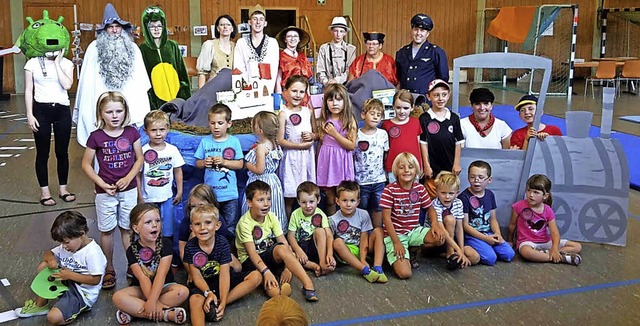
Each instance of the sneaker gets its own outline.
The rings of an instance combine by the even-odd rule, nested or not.
[[[117,310],[116,313],[116,318],[119,324],[122,325],[126,325],[130,324],[132,319],[131,315],[123,311],[119,310]]]
[[[25,305],[21,308],[17,308],[15,311],[16,315],[22,318],[26,318],[36,316],[45,315],[49,312],[50,308],[48,303],[42,307],[38,307],[34,300],[28,299],[30,300],[25,301]]]
[[[305,297],[306,300],[310,302],[314,302],[319,300],[318,299],[317,294],[315,290],[309,290],[302,287],[302,292]]]
[[[562,254],[563,262],[564,262],[571,265],[578,266],[581,264],[581,257],[580,255],[576,253],[572,253],[560,252],[561,256]]]
[[[387,275],[386,277],[385,273],[378,273],[379,277],[377,281],[375,282],[382,283],[386,283],[388,280]]]
[[[380,274],[372,270],[370,270],[369,274],[362,274],[362,275],[368,282],[373,283],[377,281],[378,281]]]
[[[458,261],[459,257],[456,253],[454,253],[448,257],[446,265],[447,269],[452,270],[454,270],[460,268],[461,264],[462,263]]]

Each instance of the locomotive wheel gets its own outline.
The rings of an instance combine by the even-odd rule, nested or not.
[[[579,214],[579,226],[582,234],[587,240],[597,242],[611,242],[620,238],[626,230],[627,224],[626,214],[620,205],[609,199],[600,198],[588,202],[581,210]]]

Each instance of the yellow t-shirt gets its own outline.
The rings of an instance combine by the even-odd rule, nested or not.
[[[244,243],[253,242],[257,253],[259,254],[266,251],[270,247],[276,243],[276,237],[283,235],[279,220],[274,213],[270,212],[267,215],[263,223],[258,222],[252,218],[248,210],[240,219],[236,227],[236,245],[238,253],[238,258],[242,264],[248,257],[247,251],[244,246]]]
[[[313,214],[309,217],[305,216],[301,208],[297,208],[291,215],[290,221],[288,226],[288,230],[294,232],[297,241],[306,241],[312,238],[316,228],[330,228],[328,218],[321,209],[317,208]]]

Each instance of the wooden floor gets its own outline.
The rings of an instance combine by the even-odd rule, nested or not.
[[[579,266],[525,263],[518,257],[513,263],[498,263],[495,267],[480,266],[449,272],[441,258],[421,258],[420,267],[409,280],[401,281],[391,276],[388,284],[369,284],[352,269],[343,267],[331,275],[314,280],[320,299],[318,303],[306,303],[298,290],[292,295],[308,313],[312,323],[318,325],[341,325],[364,324],[389,325],[640,325],[640,196],[640,192],[631,190],[626,248],[595,244],[584,244],[583,263]],[[70,147],[71,169],[69,185],[72,191],[78,194],[78,201],[68,204],[58,200],[58,206],[46,208],[38,204],[39,190],[33,168],[35,153],[32,135],[27,127],[22,96],[13,96],[9,102],[0,102],[0,196],[0,279],[7,279],[10,285],[0,285],[0,313],[14,309],[33,296],[28,286],[35,275],[35,268],[44,251],[56,245],[49,237],[49,229],[54,218],[62,211],[70,209],[78,210],[90,219],[91,236],[97,238],[92,185],[80,169],[81,148],[73,139]],[[222,325],[252,325],[265,297],[262,293],[256,292],[227,308]],[[76,325],[116,325],[115,309],[111,301],[112,291],[104,291],[92,311],[81,316]],[[640,125],[618,120],[619,115],[640,115],[637,96],[623,93],[617,100],[615,108],[614,130],[640,135]],[[574,110],[589,110],[595,113],[594,122],[600,122],[600,101],[577,95],[568,107]],[[566,97],[549,98],[546,113],[562,117],[568,108]],[[494,89],[497,104],[514,104],[522,94]],[[117,289],[126,286],[124,255],[116,255],[118,279]],[[28,319],[8,321],[6,325],[41,325],[47,322],[43,316]],[[464,106],[467,102],[470,85],[464,85],[460,97]],[[300,289],[300,282],[293,281],[294,289]],[[54,183],[52,194],[57,197],[57,190]],[[578,85],[577,93],[582,95],[582,88]],[[115,253],[122,253],[122,248],[116,248]],[[630,168],[639,168],[636,161]],[[54,159],[50,170],[55,171]]]

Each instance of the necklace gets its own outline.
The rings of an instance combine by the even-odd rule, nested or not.
[[[485,125],[487,126],[481,127],[480,125],[473,114],[469,115],[469,119],[471,123],[479,134],[483,138],[487,136],[486,131],[492,128],[493,125],[495,121],[495,117],[491,114],[490,113],[489,122]]]

